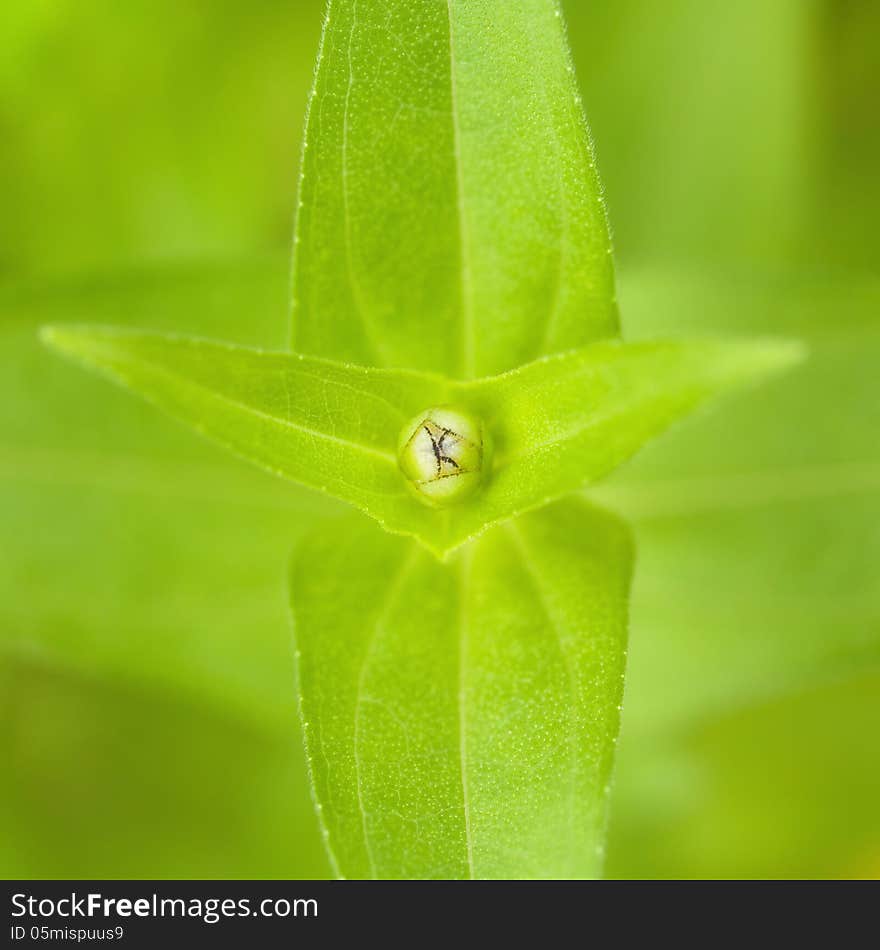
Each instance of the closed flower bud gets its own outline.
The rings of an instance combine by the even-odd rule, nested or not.
[[[484,479],[488,462],[487,439],[482,422],[469,412],[451,406],[442,406],[425,410],[409,422],[402,430],[399,441],[399,463],[408,485],[422,502],[433,507],[443,507],[457,503],[472,494]]]

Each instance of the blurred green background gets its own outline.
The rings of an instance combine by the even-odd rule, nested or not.
[[[302,122],[321,22],[321,0],[6,0],[0,37],[0,774],[0,874],[5,877],[317,877],[329,874],[309,801],[294,701],[285,583],[287,555],[299,535],[333,506],[227,458],[129,397],[55,359],[37,345],[35,328],[47,321],[125,322],[278,347],[285,341],[291,232]],[[880,173],[880,6],[858,0],[667,0],[570,0],[565,4],[586,107],[596,139],[615,233],[625,331],[630,337],[702,333],[783,334],[808,340],[813,356],[807,367],[682,426],[593,494],[634,521],[639,542],[626,702],[607,868],[613,876],[880,876]]]

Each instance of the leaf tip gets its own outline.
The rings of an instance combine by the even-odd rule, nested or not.
[[[87,336],[84,328],[67,325],[50,324],[39,327],[38,336],[42,344],[60,353],[67,355],[81,355],[83,347],[82,345]]]
[[[56,325],[44,325],[39,328],[38,333],[38,337],[45,346],[55,349],[59,349],[63,348],[64,333],[62,328]]]
[[[51,324],[42,326],[38,331],[38,336],[42,344],[58,353],[90,369],[106,370],[119,354],[122,331],[116,328],[85,324]]]

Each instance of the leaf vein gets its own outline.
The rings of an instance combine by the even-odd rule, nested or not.
[[[556,640],[565,671],[570,701],[569,714],[567,718],[567,737],[570,781],[568,807],[569,827],[568,843],[570,867],[575,865],[575,847],[578,839],[575,826],[576,806],[578,794],[578,738],[582,725],[580,717],[576,678],[569,653],[565,648],[562,637],[546,599],[543,581],[528,548],[520,526],[514,521],[508,521],[506,526],[513,541],[523,567],[532,584],[539,605]]]
[[[367,811],[364,803],[362,769],[360,754],[360,711],[366,700],[364,693],[367,674],[381,630],[396,603],[401,591],[421,552],[418,548],[414,548],[398,569],[397,573],[387,590],[386,600],[375,620],[359,671],[355,696],[353,730],[353,757],[355,768],[356,792],[364,842],[372,879],[378,878],[378,872],[370,840]]]
[[[342,157],[341,168],[346,264],[353,300],[359,315],[366,341],[382,366],[385,362],[381,345],[377,338],[360,282],[357,276],[354,264],[352,221],[350,206],[349,169],[350,103],[355,81],[353,58],[353,40],[358,25],[357,12],[357,0],[353,0],[352,9],[352,22],[348,40],[347,51],[349,74],[344,102],[343,115]]]
[[[466,727],[466,707],[465,664],[468,642],[468,631],[466,601],[468,582],[471,573],[473,550],[467,547],[463,553],[461,563],[459,597],[459,639],[458,689],[459,751],[459,763],[461,776],[463,813],[464,817],[468,874],[470,880],[475,878],[472,825],[468,781]]]
[[[461,131],[458,104],[458,93],[456,71],[457,65],[453,5],[454,0],[447,0],[447,7],[449,31],[451,107],[453,138],[453,150],[456,173],[457,207],[459,224],[461,316],[461,371],[466,379],[475,375],[475,349],[472,295],[472,279],[470,257],[470,240],[467,223],[464,188],[464,178],[461,147]]]

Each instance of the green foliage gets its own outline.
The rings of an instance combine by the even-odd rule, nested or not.
[[[544,354],[569,349],[618,332],[609,237],[591,146],[578,96],[556,0],[450,0],[434,3],[400,0],[390,4],[335,0],[329,8],[306,136],[294,272],[294,348],[302,352],[365,364],[409,367],[461,378],[499,374]]]
[[[512,11],[495,0],[369,7],[348,0],[329,5],[308,128],[294,271],[294,343],[306,353],[275,354],[183,337],[75,327],[46,328],[44,341],[122,383],[229,449],[269,470],[357,506],[390,532],[413,537],[445,563],[433,562],[375,531],[351,547],[352,528],[321,529],[318,547],[304,546],[293,582],[303,715],[319,739],[308,744],[316,795],[339,874],[358,877],[595,876],[601,868],[603,826],[622,687],[628,559],[613,531],[565,504],[541,517],[517,518],[608,474],[653,436],[715,393],[793,364],[802,352],[792,344],[621,343],[617,334],[609,239],[589,140],[573,84],[558,8],[545,0],[529,0]],[[494,450],[477,491],[454,507],[432,511],[412,493],[400,465],[399,436],[416,414],[446,403],[474,416]]]
[[[0,41],[0,170],[6,183],[0,231],[0,568],[0,867],[7,876],[319,876],[326,872],[295,744],[283,564],[290,547],[332,504],[225,458],[143,407],[41,352],[35,330],[44,323],[116,323],[275,348],[285,342],[286,263],[299,111],[305,100],[323,1],[176,4],[9,0]],[[812,359],[803,368],[679,427],[590,493],[634,522],[638,539],[627,689],[606,873],[615,876],[877,876],[880,839],[876,745],[880,530],[878,456],[877,136],[870,106],[878,35],[875,14],[854,4],[744,1],[719,13],[694,0],[629,0],[612,4],[566,3],[575,55],[609,190],[628,339],[675,335],[777,335],[808,340]],[[278,260],[145,266],[143,257],[201,256],[278,246]],[[12,284],[17,275],[88,266],[108,270],[134,258],[139,270]]]
[[[68,327],[45,329],[43,340],[73,358],[104,371],[226,447],[271,471],[356,505],[389,530],[413,536],[441,557],[490,525],[556,498],[604,475],[630,456],[643,442],[714,393],[787,366],[800,357],[800,348],[791,344],[596,344],[564,355],[543,359],[499,377],[463,383],[410,371],[349,366],[294,354],[270,353],[197,340],[113,330]],[[430,511],[408,492],[397,457],[400,428],[421,409],[444,403],[468,405],[484,421],[494,445],[494,465],[487,484],[472,498],[451,510]]]
[[[300,546],[293,571],[292,600],[300,659],[302,710],[313,781],[335,868],[343,877],[492,878],[595,877],[602,869],[607,796],[622,695],[630,553],[627,533],[615,519],[579,502],[565,501],[518,519],[472,543],[447,564],[439,563],[416,547],[349,518],[319,529]]]
[[[329,506],[223,456],[133,399],[111,399],[104,384],[60,363],[36,340],[39,324],[127,315],[134,324],[222,335],[252,344],[275,345],[286,282],[285,262],[235,269],[183,269],[2,295],[0,516],[7,542],[0,549],[0,627],[7,680],[31,685],[4,691],[2,808],[12,817],[2,854],[7,874],[131,874],[321,876],[324,867],[292,728],[294,717],[283,574],[286,551]],[[876,428],[877,286],[741,284],[660,273],[623,274],[621,285],[632,335],[653,337],[660,329],[794,333],[808,340],[812,356],[802,369],[677,428],[592,492],[636,523],[638,544],[620,766],[614,782],[607,872],[612,876],[870,874],[880,836],[872,792],[878,775],[871,731],[852,727],[876,714],[876,693],[855,686],[877,660],[878,556],[878,442],[863,436]],[[737,749],[737,795],[724,778],[704,780]],[[260,748],[246,771],[231,769],[239,727],[247,748]],[[91,772],[69,754],[73,743],[90,752]],[[831,759],[841,763],[844,786],[827,771]],[[758,837],[742,832],[767,812]],[[804,739],[794,756],[790,739],[799,729]],[[144,776],[161,776],[161,797]],[[155,742],[130,743],[148,729]],[[180,730],[183,714],[200,728]],[[58,782],[76,795],[51,794]]]

